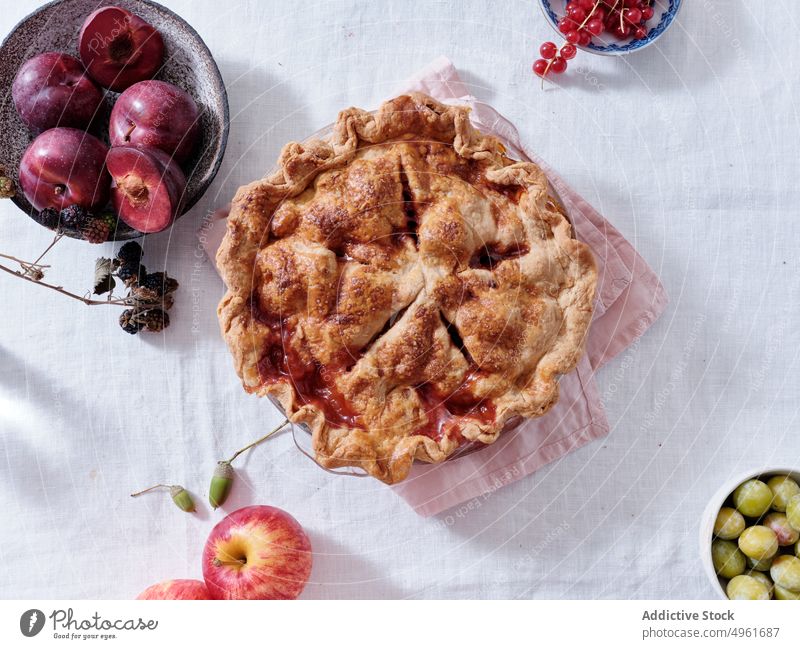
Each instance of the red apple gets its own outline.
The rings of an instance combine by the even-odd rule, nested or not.
[[[138,595],[137,600],[207,600],[212,599],[205,584],[202,581],[190,579],[178,579],[161,582],[151,586]]]
[[[30,59],[21,66],[12,85],[12,94],[15,108],[23,121],[35,134],[57,126],[87,128],[99,110],[104,100],[103,93],[86,74],[83,65],[74,57],[58,52],[46,52]]]
[[[117,215],[126,223],[141,232],[148,233],[158,232],[167,228],[178,216],[182,207],[186,181],[183,173],[176,162],[165,153],[155,148],[112,147],[108,154],[106,161],[107,168],[112,178],[111,197]]]
[[[110,6],[97,9],[85,21],[79,35],[78,44],[80,56],[90,76],[103,86],[119,92],[137,82],[152,78],[163,63],[164,53],[163,39],[157,30],[144,20],[132,13],[119,7]]]
[[[214,599],[296,599],[302,591],[311,573],[312,555],[310,541],[299,523],[285,511],[271,506],[249,506],[233,512],[214,527],[206,543],[203,555],[203,575],[209,591]]]
[[[104,164],[108,149],[102,141],[79,129],[58,127],[46,131],[37,137],[24,153],[20,163],[19,181],[25,195],[37,211],[50,207],[60,210],[75,204],[88,209],[106,205],[111,181]]]
[[[158,148],[182,162],[190,156],[195,146],[199,130],[199,112],[197,106],[191,96],[183,90],[172,84],[161,81],[152,80],[136,83],[120,95],[112,110],[109,126],[110,141],[112,146],[145,146]]]

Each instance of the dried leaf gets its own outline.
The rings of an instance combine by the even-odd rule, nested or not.
[[[112,291],[116,285],[116,283],[112,275],[113,267],[113,261],[108,258],[98,258],[95,265],[94,284],[94,295],[100,295]]]

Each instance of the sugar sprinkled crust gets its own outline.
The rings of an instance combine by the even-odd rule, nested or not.
[[[588,247],[572,238],[571,226],[549,194],[545,176],[535,164],[507,159],[502,144],[471,126],[467,108],[446,105],[414,92],[385,102],[375,114],[352,107],[340,113],[331,140],[286,144],[273,175],[240,188],[233,201],[226,236],[216,258],[228,289],[218,309],[221,327],[246,391],[276,397],[292,421],[309,426],[317,461],[324,467],[357,466],[389,484],[405,479],[414,460],[440,463],[466,442],[493,443],[510,420],[543,415],[558,399],[558,376],[572,370],[580,358],[591,319],[596,280],[594,261]]]

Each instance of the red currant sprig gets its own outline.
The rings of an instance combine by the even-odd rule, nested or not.
[[[567,42],[560,50],[553,42],[545,42],[540,48],[541,58],[534,62],[533,71],[543,79],[552,72],[559,74],[566,70],[568,61],[577,55],[577,46],[588,46],[594,36],[598,36],[608,31],[621,39],[633,38],[638,39],[646,38],[648,31],[645,23],[654,16],[654,10],[651,4],[652,0],[572,0],[566,4],[566,15],[558,22],[558,27]]]
[[[540,48],[540,53],[542,57],[534,62],[533,67],[533,71],[539,76],[543,78],[552,73],[560,74],[567,70],[567,61],[573,59],[577,53],[577,49],[574,44],[568,43],[564,44],[559,51],[555,43],[551,42],[545,42]]]

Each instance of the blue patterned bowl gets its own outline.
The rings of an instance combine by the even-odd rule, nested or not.
[[[682,0],[653,0],[653,7],[655,11],[653,18],[647,24],[649,32],[645,39],[623,41],[608,33],[604,33],[594,37],[592,42],[587,46],[577,46],[582,50],[601,55],[623,55],[643,49],[658,40],[673,22],[682,5]],[[548,22],[558,34],[562,36],[558,28],[558,22],[565,14],[566,0],[538,0]]]

